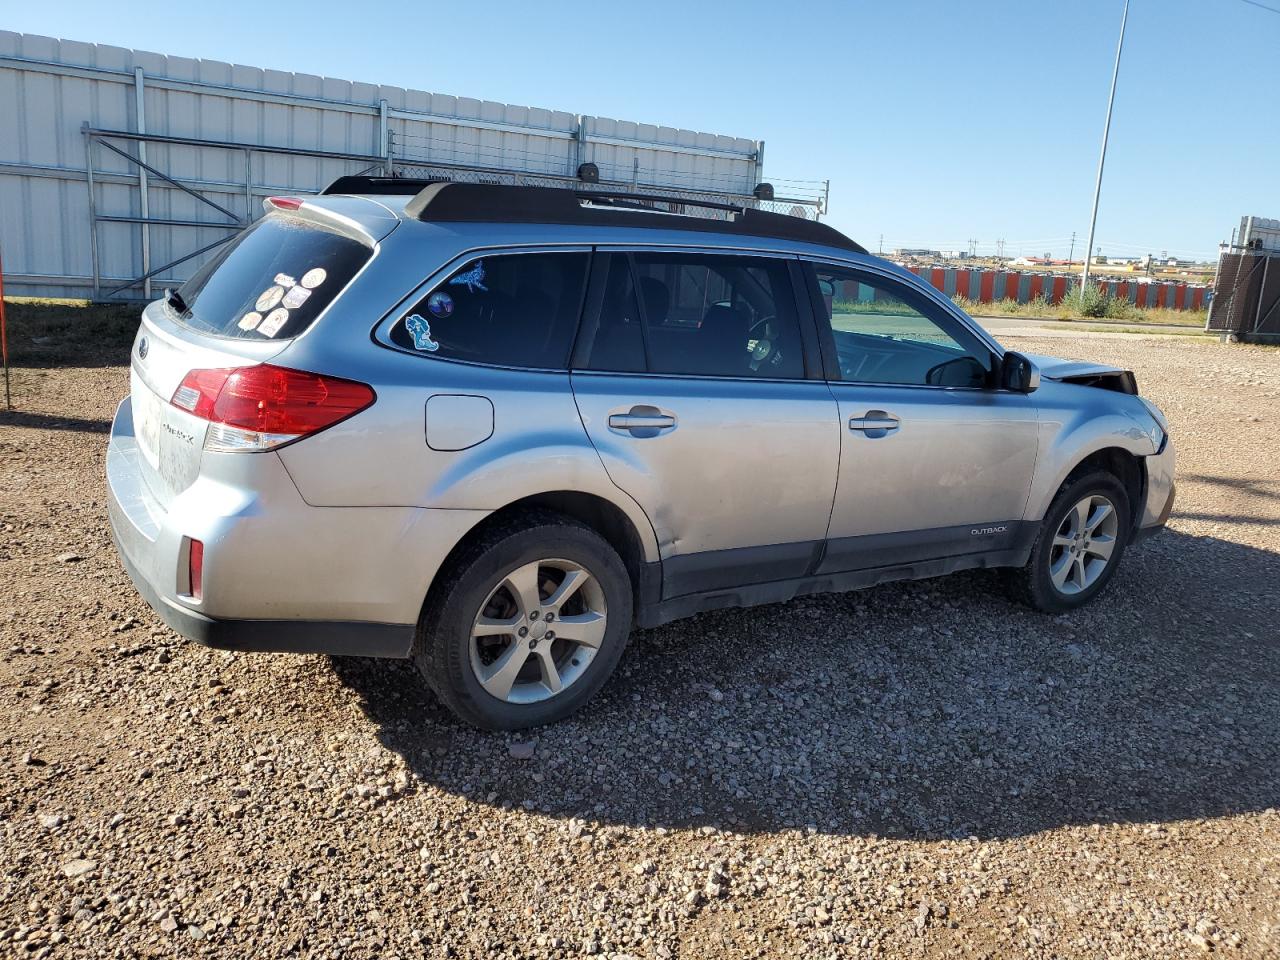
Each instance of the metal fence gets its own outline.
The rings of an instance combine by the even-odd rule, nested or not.
[[[1230,338],[1246,341],[1273,342],[1280,341],[1280,250],[1270,250],[1259,247],[1226,246],[1221,253],[1206,329]]]
[[[603,185],[739,203],[812,218],[826,210],[825,182],[784,181],[773,201],[756,201],[753,190],[763,180],[763,143],[759,141],[325,78],[0,31],[0,231],[11,295],[149,297],[153,286],[183,281],[211,251],[261,214],[260,200],[275,193],[313,193],[340,175],[370,171],[447,179],[577,185],[580,165],[594,163]]]

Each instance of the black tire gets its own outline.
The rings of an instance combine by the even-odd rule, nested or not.
[[[1053,501],[1042,522],[1027,565],[1008,572],[1007,581],[1015,598],[1036,610],[1048,613],[1060,613],[1076,609],[1091,601],[1104,590],[1114,575],[1130,537],[1132,512],[1128,496],[1123,485],[1111,473],[1096,471],[1067,481]],[[1050,572],[1054,554],[1054,537],[1075,505],[1090,495],[1104,495],[1115,507],[1117,520],[1114,546],[1106,566],[1088,587],[1073,593],[1065,593],[1054,584]]]
[[[623,561],[608,542],[588,526],[564,515],[530,511],[485,529],[452,560],[429,597],[420,619],[414,657],[416,666],[444,704],[464,722],[489,730],[513,730],[553,723],[575,712],[602,687],[616,668],[632,628],[633,588]],[[513,703],[498,699],[483,688],[471,662],[472,626],[487,598],[509,573],[529,563],[552,558],[567,560],[583,567],[599,584],[607,607],[604,638],[584,671],[559,694],[535,703]]]

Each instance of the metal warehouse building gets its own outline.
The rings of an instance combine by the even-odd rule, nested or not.
[[[260,215],[262,198],[281,192],[315,192],[340,175],[374,171],[386,175],[582,186],[596,175],[608,187],[742,203],[814,218],[825,208],[825,184],[789,181],[789,199],[763,200],[763,142],[604,118],[21,34],[0,31],[0,241],[7,292],[16,295],[116,298],[152,296],[152,287],[180,282],[217,246]]]

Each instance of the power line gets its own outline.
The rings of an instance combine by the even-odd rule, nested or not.
[[[1266,5],[1255,0],[1242,0],[1240,1],[1249,4],[1258,8],[1274,14],[1280,15],[1280,9],[1274,8]]]

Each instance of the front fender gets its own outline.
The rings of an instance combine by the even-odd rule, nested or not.
[[[1036,521],[1042,519],[1060,488],[1072,471],[1089,456],[1106,449],[1120,449],[1138,458],[1146,458],[1158,452],[1150,425],[1150,416],[1137,398],[1117,392],[1070,384],[1044,382],[1036,395],[1040,403],[1040,454],[1028,499],[1025,519]],[[1133,504],[1135,510],[1141,510],[1141,504]]]

